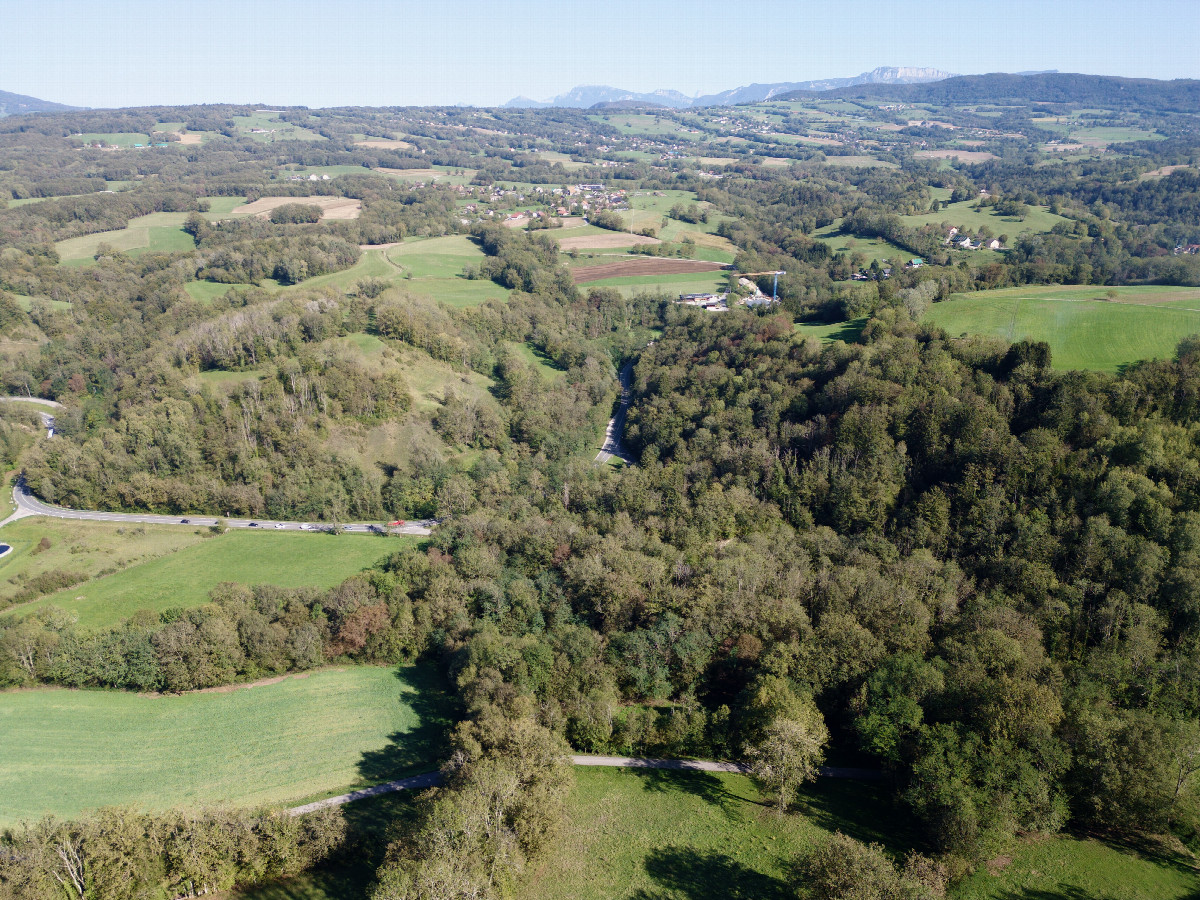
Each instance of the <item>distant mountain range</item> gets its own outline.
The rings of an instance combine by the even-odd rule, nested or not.
[[[80,108],[43,100],[28,96],[8,92],[0,91],[0,118],[18,114],[72,111]]]
[[[729,105],[762,101],[795,91],[825,91],[865,84],[918,84],[938,81],[957,76],[937,69],[918,67],[880,67],[853,77],[799,82],[787,82],[747,85],[715,94],[690,97],[678,91],[665,89],[648,92],[636,92],[603,85],[578,86],[547,101],[539,101],[524,97],[513,98],[504,105],[509,108],[537,108],[560,107],[590,108],[599,104],[629,106],[638,104],[676,108]]]

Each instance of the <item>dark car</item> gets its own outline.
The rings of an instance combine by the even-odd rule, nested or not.
[[[258,522],[250,522],[248,527],[260,527]]]
[[[184,524],[186,525],[191,524],[190,519],[184,518],[183,520],[182,518],[180,524]]]

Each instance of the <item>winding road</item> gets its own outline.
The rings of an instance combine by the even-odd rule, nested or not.
[[[682,771],[722,772],[748,774],[748,767],[739,763],[718,761],[587,755],[572,755],[571,760],[575,766],[590,766],[636,768]],[[389,782],[292,808],[287,811],[294,816],[303,815],[321,809],[339,806],[361,799],[404,790],[418,789],[441,784],[443,774],[435,771]],[[818,772],[820,777],[875,781],[881,780],[884,775],[878,770],[846,767],[821,767]]]
[[[37,404],[56,409],[62,408],[62,404],[55,401],[42,398],[9,396],[0,397],[0,402],[16,402]],[[43,426],[47,428],[47,438],[53,438],[56,420],[55,416],[49,413],[39,411],[38,413],[42,420]]]
[[[218,518],[210,516],[175,516],[78,510],[47,504],[29,492],[23,481],[17,481],[12,497],[17,510],[0,524],[31,516],[45,516],[57,518],[137,524],[210,526],[222,521],[227,527],[264,530],[323,531],[331,526],[326,523],[308,523],[262,519]],[[355,533],[384,533],[429,536],[436,520],[420,520],[393,527],[374,523],[348,523],[340,525],[343,531]]]
[[[624,429],[626,414],[631,401],[631,388],[633,364],[631,360],[626,362],[618,374],[621,387],[620,401],[616,412],[607,424],[603,446],[595,458],[595,462],[606,463],[615,456],[631,466],[635,461],[624,449],[621,439]]]

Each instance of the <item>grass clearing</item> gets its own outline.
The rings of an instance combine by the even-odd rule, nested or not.
[[[872,260],[891,260],[896,258],[911,259],[911,253],[881,238],[867,237],[842,233],[839,220],[814,232],[813,237],[826,243],[835,251],[858,252],[864,255],[868,264]]]
[[[0,822],[0,827],[37,819],[47,812],[70,817],[90,808],[120,804],[155,810],[177,805],[228,803],[244,806],[298,802],[430,769],[444,724],[445,704],[432,673],[415,667],[393,668],[354,666],[291,676],[280,681],[232,690],[153,696],[125,692],[36,689],[0,693]]]
[[[114,146],[127,149],[140,145],[144,146],[151,143],[150,135],[140,133],[85,133],[72,136],[77,140],[81,140],[85,145],[99,142],[109,146]]]
[[[30,517],[7,524],[0,533],[0,539],[13,546],[14,552],[0,559],[0,603],[10,600],[30,578],[56,571],[77,573],[93,580],[103,572],[120,570],[183,550],[205,540],[194,528],[159,526],[130,526],[106,522],[70,521],[39,517]],[[44,537],[50,543],[49,549],[34,552]]]
[[[1067,221],[1064,217],[1050,213],[1047,207],[1030,207],[1029,213],[1023,218],[996,215],[993,207],[975,208],[976,200],[968,200],[950,204],[937,212],[901,216],[901,222],[912,227],[943,223],[976,231],[985,226],[995,235],[1006,234],[1012,239],[1023,233],[1049,233],[1054,225]]]
[[[466,235],[449,235],[421,240],[408,240],[383,252],[388,263],[394,267],[393,278],[402,272],[405,277],[398,283],[407,291],[429,297],[453,307],[464,307],[482,304],[490,299],[506,299],[511,292],[487,279],[465,279],[461,273],[465,266],[477,266],[486,256]]]
[[[819,324],[797,323],[793,326],[795,331],[807,337],[815,338],[823,343],[832,343],[840,340],[849,343],[857,342],[868,320],[867,316],[843,322],[828,324]]]
[[[932,305],[924,320],[945,329],[952,337],[965,333],[991,335],[1015,342],[1023,339],[1047,341],[1052,350],[1055,369],[1088,369],[1111,372],[1145,358],[1171,358],[1180,339],[1200,332],[1200,289],[1150,286],[1142,287],[1065,286],[1047,285],[953,295],[948,301]],[[1105,299],[1109,291],[1115,292],[1115,302]]]
[[[193,607],[206,603],[211,589],[221,582],[266,583],[287,587],[332,587],[398,549],[400,542],[420,540],[410,536],[343,535],[279,531],[231,530],[225,534],[163,552],[167,555],[134,564],[121,571],[99,577],[1,613],[29,612],[52,603],[78,615],[81,627],[99,628],[115,624],[141,609],[160,611],[174,607]],[[142,526],[147,531],[171,526]],[[181,527],[183,533],[194,533],[197,529]]]
[[[662,897],[715,900],[737,896],[771,900],[793,896],[783,879],[791,859],[836,828],[861,839],[880,840],[886,837],[875,830],[897,824],[882,788],[864,783],[825,781],[806,792],[806,802],[797,812],[782,816],[766,804],[751,778],[735,774],[579,767],[569,805],[569,823],[542,865],[529,876],[516,894],[522,900],[608,900],[619,897]]]

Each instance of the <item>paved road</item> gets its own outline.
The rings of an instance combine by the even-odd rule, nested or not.
[[[29,516],[47,516],[56,518],[129,523],[134,524],[188,524],[198,526],[215,525],[219,519],[209,516],[173,516],[76,510],[44,503],[28,491],[23,483],[17,482],[13,496],[17,510],[0,524]],[[329,526],[321,523],[307,523],[261,519],[226,518],[222,520],[230,528],[251,528],[263,530],[319,531]],[[379,533],[385,531],[390,534],[429,535],[436,522],[432,520],[422,520],[387,528],[377,523],[349,523],[341,525],[344,531],[356,533]]]
[[[11,396],[2,396],[0,401],[12,401],[37,404],[46,406],[57,409],[62,408],[62,404],[55,401],[42,398],[23,397]],[[47,430],[47,438],[53,438],[56,420],[55,416],[48,413],[39,411],[39,415],[42,419],[43,425]]]
[[[631,401],[631,387],[633,362],[628,360],[619,373],[621,392],[619,406],[614,416],[608,421],[603,446],[595,458],[596,462],[605,463],[614,457],[620,458],[628,464],[633,464],[634,460],[625,451],[621,441],[628,407]]]
[[[746,774],[748,770],[743,764],[732,762],[587,755],[572,755],[571,760],[574,765],[692,771],[726,772]],[[427,787],[442,783],[441,772],[431,772],[390,782],[289,809],[290,815],[302,815],[319,809],[343,805],[360,799],[403,790]],[[882,779],[882,773],[876,770],[845,767],[821,767],[818,774],[822,777],[874,781]]]

